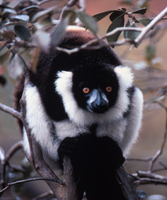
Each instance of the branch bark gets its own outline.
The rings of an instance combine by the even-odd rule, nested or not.
[[[153,168],[154,164],[163,152],[167,137],[167,108],[161,103],[157,101],[155,103],[159,104],[165,111],[166,113],[166,121],[165,130],[164,137],[162,142],[161,147],[156,153],[153,157],[150,162],[149,169],[148,171],[151,172],[153,171]]]
[[[124,195],[127,200],[139,200],[138,196],[137,195],[134,187],[133,186],[133,185],[128,177],[127,173],[126,172],[123,167],[122,165],[121,167],[117,169],[117,178],[119,182],[122,189]]]
[[[22,118],[21,113],[12,108],[1,103],[0,104],[0,110],[1,110],[7,113],[12,115],[14,117],[18,119],[22,120]]]
[[[135,42],[135,45],[137,45],[146,35],[161,19],[167,15],[167,7],[162,11],[148,24],[142,31],[140,35],[136,38],[134,42]]]
[[[167,185],[167,177],[156,174],[149,172],[142,171],[138,171],[137,173],[131,175],[134,180],[133,179],[133,183],[136,185],[147,184],[160,184]]]
[[[0,172],[1,178],[0,182],[1,188],[2,188],[6,186],[6,179],[5,181],[6,177],[7,170],[6,168],[8,164],[9,159],[13,156],[14,153],[23,147],[23,143],[24,142],[20,141],[18,142],[11,147],[7,153],[4,158],[1,162],[2,166],[1,167],[1,174]]]

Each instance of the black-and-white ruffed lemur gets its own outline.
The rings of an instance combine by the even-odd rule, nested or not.
[[[25,92],[26,102],[26,119],[33,135],[41,147],[45,158],[53,161],[57,165],[62,168],[63,157],[67,156],[71,158],[76,182],[78,186],[79,196],[80,200],[85,191],[88,200],[112,199],[124,199],[120,190],[119,185],[115,177],[116,168],[120,166],[124,161],[124,156],[126,157],[134,142],[136,141],[141,124],[142,115],[143,97],[141,91],[133,85],[133,75],[130,68],[123,65],[120,60],[110,47],[106,46],[99,49],[89,50],[81,50],[70,55],[66,53],[58,51],[53,51],[48,54],[41,53],[39,59],[37,69],[35,73],[30,70],[26,72],[24,76],[17,85],[15,95],[15,109],[20,110],[19,102],[23,88]],[[66,35],[59,45],[61,47],[70,48],[82,45],[95,38],[91,32],[82,28],[77,27],[68,27]],[[27,154],[30,152],[28,141],[24,127],[20,124],[23,133],[24,147]],[[24,78],[28,84],[24,87]],[[99,45],[94,43],[93,46]]]

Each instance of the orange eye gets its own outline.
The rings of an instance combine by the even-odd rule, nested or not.
[[[112,88],[113,87],[110,86],[106,87],[106,91],[109,92],[113,91],[112,90]]]
[[[89,94],[90,89],[86,87],[84,88],[83,89],[83,93],[87,94],[88,92]]]

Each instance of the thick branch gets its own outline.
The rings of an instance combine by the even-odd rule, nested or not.
[[[117,178],[119,182],[122,189],[122,191],[126,199],[129,200],[133,199],[134,200],[138,200],[138,197],[132,184],[128,177],[127,173],[126,172],[123,167],[122,165],[121,167],[117,169]]]

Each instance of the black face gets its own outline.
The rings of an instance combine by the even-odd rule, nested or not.
[[[79,106],[91,112],[99,113],[103,113],[107,111],[111,107],[115,104],[117,97],[119,87],[118,85],[118,81],[116,75],[111,66],[105,66],[99,65],[101,66],[94,66],[96,67],[89,66],[85,67],[81,67],[76,71],[74,71],[73,82],[73,90],[74,96]]]

